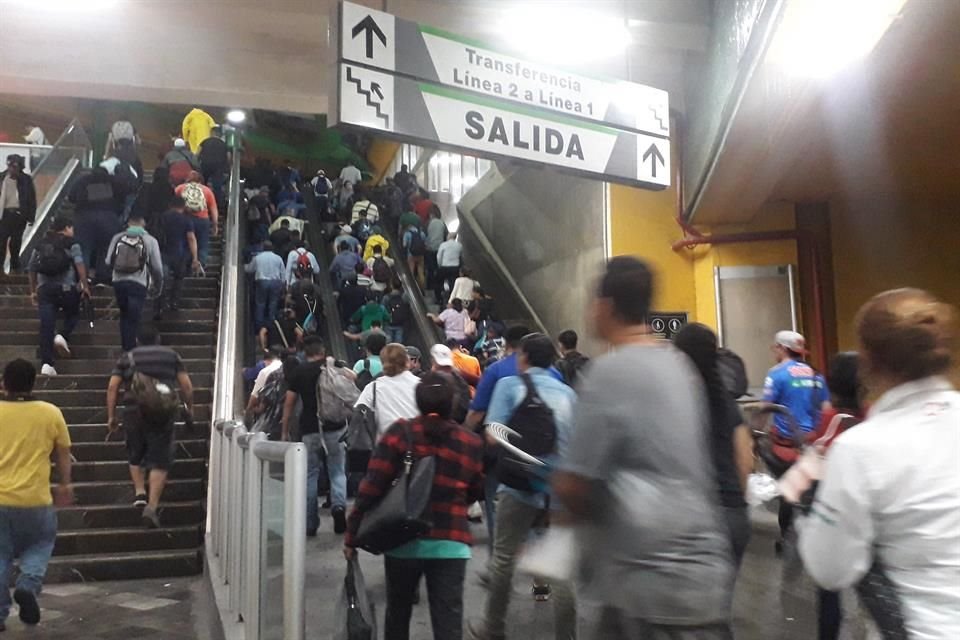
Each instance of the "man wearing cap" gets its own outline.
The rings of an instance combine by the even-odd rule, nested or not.
[[[450,347],[442,344],[435,344],[430,351],[433,371],[438,371],[448,374],[453,378],[455,388],[457,392],[451,417],[453,421],[461,425],[465,422],[472,396],[470,387],[455,365],[453,352]]]
[[[173,140],[174,148],[166,154],[160,165],[168,168],[171,185],[176,186],[185,182],[192,171],[199,170],[200,166],[195,154],[187,147],[186,141],[182,138],[177,138]]]
[[[339,251],[339,248],[343,242],[348,244],[350,250],[354,253],[359,253],[360,248],[360,244],[358,239],[352,235],[352,228],[348,225],[344,224],[339,229],[339,235],[334,239],[333,246],[335,251]]]
[[[804,361],[807,351],[804,337],[797,332],[784,330],[777,333],[772,347],[777,364],[769,371],[764,384],[764,402],[785,406],[792,416],[799,433],[793,433],[790,420],[785,416],[778,414],[774,415],[773,449],[776,456],[778,449],[790,449],[796,446],[797,439],[803,440],[815,430],[820,421],[820,412],[829,406],[830,395],[824,378]],[[793,507],[785,502],[781,502],[779,517],[781,537],[776,544],[777,553],[782,551],[784,538],[791,529],[793,517]]]
[[[416,346],[407,346],[405,347],[408,357],[408,369],[411,373],[421,379],[426,372],[422,369],[422,353]]]
[[[0,173],[0,234],[0,266],[6,259],[8,240],[9,242],[11,272],[20,269],[20,251],[23,233],[27,224],[33,224],[36,211],[36,192],[31,176],[24,172],[25,159],[22,155],[12,154],[7,156],[6,170]]]
[[[311,182],[316,202],[316,208],[320,215],[322,220],[326,219],[329,213],[329,195],[332,188],[332,182],[327,178],[323,169],[319,169]]]

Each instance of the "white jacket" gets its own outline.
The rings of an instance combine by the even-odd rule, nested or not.
[[[901,596],[908,633],[913,640],[955,640],[960,638],[960,395],[946,379],[934,377],[901,385],[885,393],[871,409],[868,420],[839,436],[828,452],[823,478],[810,516],[798,525],[800,554],[810,575],[825,589],[841,589],[858,582],[869,569],[876,555]]]

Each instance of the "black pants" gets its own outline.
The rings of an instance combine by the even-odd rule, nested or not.
[[[27,222],[25,217],[18,209],[5,209],[0,220],[0,270],[5,261],[7,253],[7,244],[9,240],[10,262],[10,268],[11,272],[20,270],[20,253],[23,235]]]
[[[462,640],[463,612],[463,593],[467,560],[463,559],[402,559],[385,556],[387,607],[385,619],[385,640],[410,640],[409,627],[415,594],[422,574],[426,578],[434,640]]]
[[[836,591],[830,591],[817,588],[818,639],[819,640],[838,640],[842,618],[842,610],[841,605],[840,592]]]
[[[748,509],[746,506],[736,507],[727,506],[723,508],[723,513],[726,521],[735,563],[735,567],[739,570],[745,551],[750,539],[752,530]]]
[[[154,300],[154,311],[159,314],[165,306],[171,309],[179,304],[183,280],[190,274],[192,263],[190,255],[172,256],[164,254],[162,258],[164,269],[164,287]]]

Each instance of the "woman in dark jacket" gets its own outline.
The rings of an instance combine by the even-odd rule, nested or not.
[[[735,561],[738,568],[751,534],[750,519],[744,495],[746,482],[753,465],[753,450],[752,439],[733,396],[724,386],[718,368],[718,347],[716,335],[705,325],[694,323],[685,326],[675,337],[675,345],[690,358],[703,379],[708,401],[710,425],[710,443],[723,513],[727,522]]]
[[[358,492],[354,508],[348,519],[344,553],[350,559],[356,554],[356,536],[365,513],[374,508],[403,469],[403,460],[408,447],[412,447],[414,459],[433,456],[436,466],[430,501],[432,528],[425,536],[387,551],[384,557],[387,593],[387,608],[385,620],[385,640],[408,640],[411,614],[421,575],[426,578],[434,640],[461,640],[463,624],[463,591],[467,561],[471,556],[472,538],[467,517],[468,506],[481,498],[483,486],[483,443],[479,436],[459,426],[450,419],[455,403],[456,387],[448,374],[433,371],[425,375],[416,389],[416,401],[422,415],[410,421],[398,421],[388,429],[378,443]]]

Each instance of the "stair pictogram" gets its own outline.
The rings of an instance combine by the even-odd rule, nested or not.
[[[346,67],[346,79],[355,85],[359,94],[365,97],[367,105],[374,108],[377,117],[383,120],[386,128],[390,128],[389,114],[383,112],[381,103],[377,101],[372,97],[375,92],[381,101],[385,98],[380,85],[376,82],[372,82],[370,86],[370,90],[364,90],[361,79],[353,76],[352,67]]]

